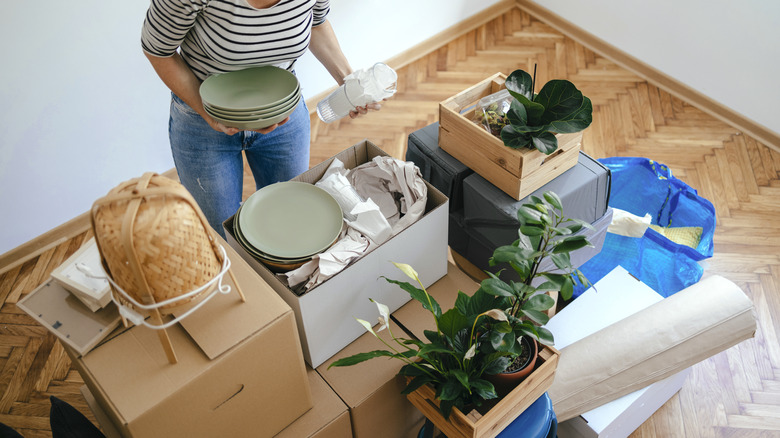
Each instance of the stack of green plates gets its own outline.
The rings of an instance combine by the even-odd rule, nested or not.
[[[337,201],[326,191],[309,183],[290,181],[269,185],[252,194],[238,210],[234,219],[234,233],[239,244],[252,256],[276,272],[285,272],[299,267],[308,261],[315,255],[329,248],[337,239],[341,233],[343,222],[343,213]]]
[[[261,66],[210,76],[200,85],[200,93],[204,108],[208,114],[226,126],[251,130],[265,128],[283,120],[291,114],[301,100],[300,84],[296,76],[287,70],[272,66]]]

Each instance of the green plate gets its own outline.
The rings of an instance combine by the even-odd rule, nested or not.
[[[319,253],[331,246],[339,236],[343,223],[342,210],[334,198],[326,191],[312,184],[294,181],[288,181],[269,185],[253,193],[243,204],[238,219],[241,232],[248,243],[262,253],[281,258],[294,258],[310,256]]]
[[[300,101],[300,96],[295,104],[289,109],[278,115],[272,117],[246,121],[237,121],[223,118],[210,113],[209,114],[216,120],[227,126],[245,130],[251,130],[262,129],[282,121],[293,112]]]
[[[251,121],[257,121],[275,117],[295,107],[302,96],[300,94],[296,94],[282,104],[269,110],[257,113],[244,113],[243,115],[239,113],[228,113],[214,108],[204,104],[205,111],[214,117],[219,117],[220,119],[240,122]]]
[[[299,264],[311,260],[313,256],[308,256],[296,258],[282,258],[276,257],[263,253],[252,246],[245,238],[240,229],[238,217],[240,215],[241,207],[239,207],[233,225],[233,229],[237,242],[251,255],[261,261],[271,261],[280,264]]]
[[[294,93],[285,100],[277,105],[265,109],[257,110],[236,111],[223,109],[211,105],[204,101],[203,103],[204,107],[210,112],[227,118],[238,117],[261,117],[278,112],[280,109],[285,107],[302,95],[299,87]]]
[[[214,75],[206,78],[200,86],[200,94],[202,99],[210,105],[217,108],[233,111],[257,111],[274,107],[294,94],[299,85],[298,80],[294,74],[284,69],[272,66],[262,66]]]

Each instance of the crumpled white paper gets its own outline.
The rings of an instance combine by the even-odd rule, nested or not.
[[[427,187],[417,167],[412,163],[385,156],[378,156],[371,161],[350,170],[345,169],[343,163],[335,158],[317,185],[332,194],[345,212],[345,230],[334,245],[297,269],[279,275],[286,278],[288,285],[301,294],[342,271],[346,267],[419,219],[424,214],[427,201]],[[360,199],[353,197],[352,190],[356,192]]]
[[[612,221],[608,227],[607,231],[611,233],[631,237],[642,237],[651,223],[651,216],[648,212],[644,217],[640,217],[629,212],[619,209],[613,207],[613,216]]]

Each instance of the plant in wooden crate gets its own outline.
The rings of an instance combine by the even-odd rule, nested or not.
[[[519,222],[518,239],[511,244],[496,248],[490,261],[491,266],[505,264],[517,273],[518,281],[505,282],[500,277],[501,271],[497,273],[486,272],[489,277],[481,282],[480,290],[495,297],[495,302],[489,305],[505,310],[508,322],[514,332],[502,341],[512,345],[515,360],[506,370],[491,380],[501,393],[507,392],[517,385],[516,381],[523,378],[521,359],[529,355],[523,353],[523,344],[516,340],[537,341],[545,345],[554,345],[553,334],[543,326],[550,319],[546,312],[555,305],[555,300],[545,292],[556,292],[565,300],[571,299],[575,280],[585,285],[589,284],[583,273],[571,265],[571,252],[587,246],[593,246],[583,234],[575,234],[583,228],[592,228],[591,224],[580,220],[564,217],[561,200],[556,193],[549,191],[543,194],[543,198],[533,196],[518,209],[517,216]],[[547,258],[555,265],[555,271],[544,271],[540,269]],[[491,335],[501,337],[500,332]],[[500,340],[495,339],[493,345]]]
[[[485,348],[494,331],[500,330],[511,333],[506,314],[500,309],[488,307],[496,301],[493,296],[479,290],[471,296],[459,291],[454,308],[444,311],[433,297],[429,295],[412,266],[400,263],[393,263],[404,273],[419,284],[419,288],[412,284],[391,279],[386,280],[399,286],[432,314],[436,330],[428,330],[424,332],[428,342],[417,339],[409,339],[390,333],[391,343],[378,336],[369,322],[358,319],[361,324],[385,344],[388,349],[361,353],[335,361],[330,366],[349,366],[377,357],[391,357],[405,362],[398,374],[408,377],[408,383],[403,393],[408,394],[427,384],[433,388],[440,403],[439,409],[444,418],[449,418],[454,407],[462,411],[468,408],[481,406],[486,400],[497,398],[493,385],[483,377],[487,374],[497,373],[505,369],[510,362],[514,353],[507,348]],[[388,307],[376,302],[379,311],[380,331],[386,328],[390,331]]]
[[[588,127],[592,121],[592,103],[574,84],[567,80],[551,80],[544,84],[539,93],[535,95],[535,68],[533,77],[525,71],[518,69],[511,73],[505,80],[505,91],[500,92],[487,106],[476,112],[476,116],[490,132],[500,137],[506,146],[516,149],[523,148],[534,148],[547,155],[557,150],[558,146],[556,134],[577,133]]]

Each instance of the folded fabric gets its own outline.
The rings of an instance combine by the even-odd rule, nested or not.
[[[688,246],[695,249],[698,245],[701,239],[703,228],[701,227],[663,227],[656,225],[651,225],[648,227],[675,243]]]
[[[710,276],[651,306],[561,349],[555,379],[548,392],[559,420],[564,421],[668,377],[753,336],[756,330],[756,320],[752,302],[734,283],[720,276]]]

